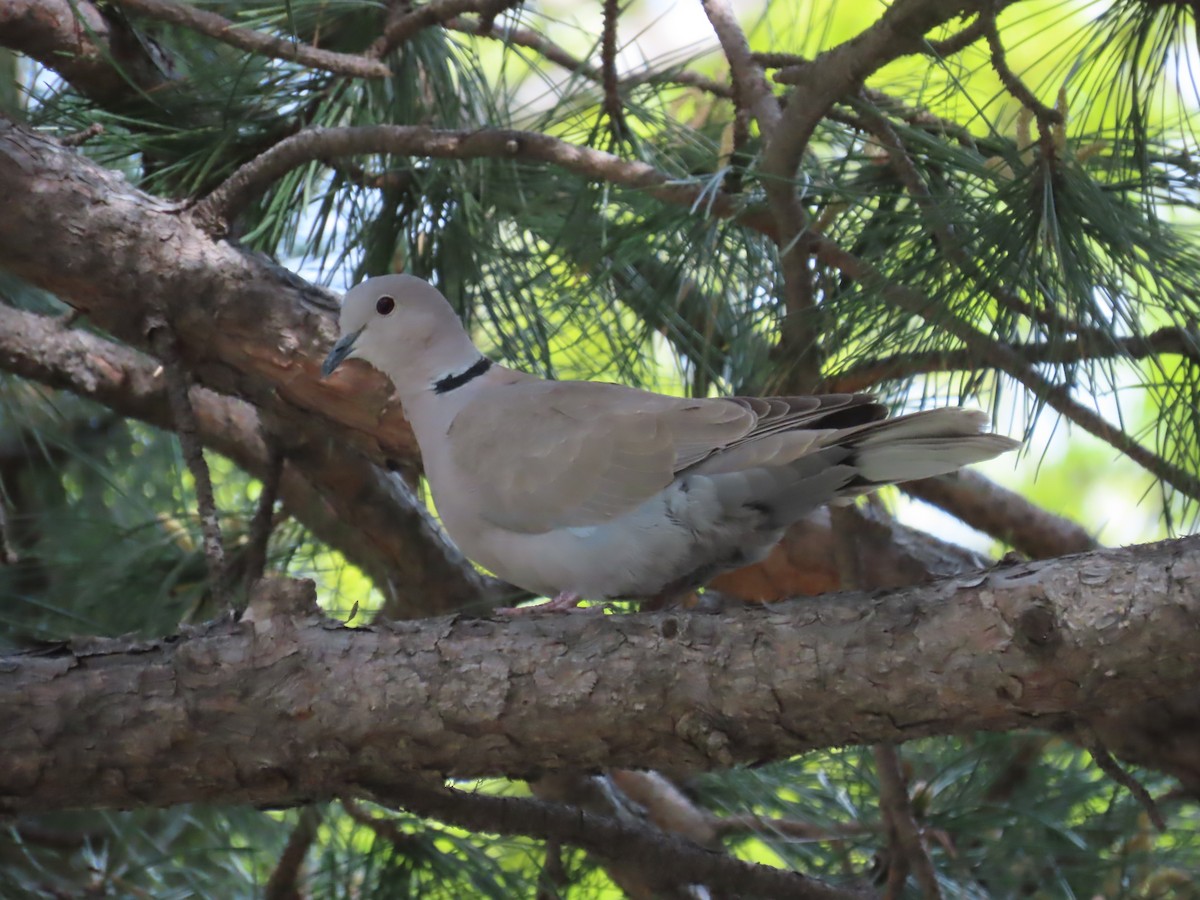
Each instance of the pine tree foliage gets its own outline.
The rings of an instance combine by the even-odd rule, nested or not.
[[[197,203],[272,148],[318,129],[399,125],[466,134],[497,129],[544,135],[652,168],[691,198],[684,202],[532,156],[321,152],[261,186],[229,224],[238,244],[338,290],[366,276],[403,269],[436,282],[492,357],[549,376],[605,379],[702,396],[759,391],[874,390],[899,409],[959,400],[991,409],[1003,427],[1022,427],[1037,458],[1056,423],[1091,432],[1152,474],[1168,527],[1192,527],[1200,495],[1200,280],[1197,56],[1200,16],[1195,4],[1162,0],[964,3],[913,53],[876,67],[817,122],[793,180],[807,228],[782,245],[770,212],[780,180],[765,152],[768,137],[731,86],[729,63],[710,36],[682,48],[672,29],[725,4],[388,3],[328,0],[77,3],[77,27],[97,41],[120,86],[104,93],[22,43],[21,32],[0,13],[0,113],[79,144],[80,152],[172,203]],[[909,802],[937,887],[922,880],[919,861],[899,857],[871,749],[847,748],[684,780],[677,784],[714,850],[845,885],[871,883],[885,896],[1179,898],[1200,896],[1200,812],[1166,775],[1137,772],[1171,822],[1159,835],[1138,800],[1070,739],[1036,732],[922,740],[899,749]],[[0,838],[0,895],[7,897],[651,897],[636,871],[554,841],[473,832],[396,809],[348,800],[283,811],[223,807],[57,814],[5,823]],[[195,483],[176,436],[69,393],[9,374],[0,377],[0,638],[8,649],[37,650],[76,635],[164,634],[223,612],[206,563]],[[775,97],[804,90],[807,61],[846,42],[886,14],[887,4],[812,2],[737,6],[742,25]],[[329,612],[370,618],[389,594],[301,524],[277,514],[267,553],[271,569],[317,580]],[[235,44],[163,9],[202,9],[256,34],[387,65],[387,77],[359,77]],[[208,454],[232,570],[249,555],[262,482],[225,457]],[[619,820],[663,825],[609,773],[584,776],[573,802]],[[5,275],[0,298],[13,308],[66,317],[67,305]],[[803,253],[807,301],[793,302],[787,256]],[[526,795],[523,781],[458,785],[485,795]],[[426,11],[424,26],[382,45],[388,27]],[[669,897],[729,896],[729,890],[678,883]],[[605,15],[615,15],[621,53],[614,58],[600,35]],[[103,42],[95,21],[135,43]]]

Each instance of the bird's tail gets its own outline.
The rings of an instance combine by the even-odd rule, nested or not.
[[[989,459],[1019,446],[1020,442],[1002,435],[982,433],[989,419],[981,411],[958,408],[940,408],[871,423],[863,427],[859,435],[849,435],[837,442],[854,450],[853,464],[861,480],[871,485],[902,482],[944,474],[964,466]]]

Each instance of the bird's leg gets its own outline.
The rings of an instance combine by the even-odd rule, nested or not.
[[[500,608],[495,611],[498,615],[513,616],[545,611],[558,612],[567,612],[576,610],[582,598],[578,593],[563,591],[547,602],[533,606]]]

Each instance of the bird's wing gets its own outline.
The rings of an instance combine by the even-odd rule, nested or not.
[[[749,434],[759,420],[751,404],[714,400],[676,398],[616,385],[593,382],[547,382],[531,380],[484,389],[455,416],[446,438],[455,466],[468,476],[459,489],[468,491],[481,519],[510,530],[532,533],[567,527],[585,527],[604,523],[633,509],[668,486],[680,470],[705,459]]]

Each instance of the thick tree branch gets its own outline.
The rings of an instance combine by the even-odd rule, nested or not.
[[[219,41],[246,51],[271,58],[295,62],[307,67],[359,78],[381,78],[390,76],[390,69],[379,60],[325,50],[278,36],[240,27],[221,16],[189,4],[172,2],[168,0],[118,0],[118,5],[129,11],[195,31]]]
[[[677,773],[775,759],[817,747],[1036,725],[1071,727],[1094,719],[1107,726],[1134,715],[1145,721],[1197,700],[1196,672],[1200,670],[1200,538],[1189,539],[1013,566],[888,593],[837,595],[722,614],[536,615],[501,621],[457,617],[359,629],[344,628],[315,614],[315,600],[299,582],[266,582],[255,594],[243,623],[171,640],[142,643],[103,642],[5,659],[0,664],[0,719],[9,724],[0,751],[0,810],[18,812],[66,807],[213,801],[282,804],[316,800],[396,783],[408,771],[466,777],[599,767],[668,767]],[[1200,785],[1200,761],[1181,752],[1169,758],[1173,773]]]
[[[6,0],[0,4],[0,44],[25,54],[58,73],[84,95],[103,106],[119,105],[133,97],[148,94],[172,82],[165,59],[156,58],[120,16],[105,12],[87,0]]]

